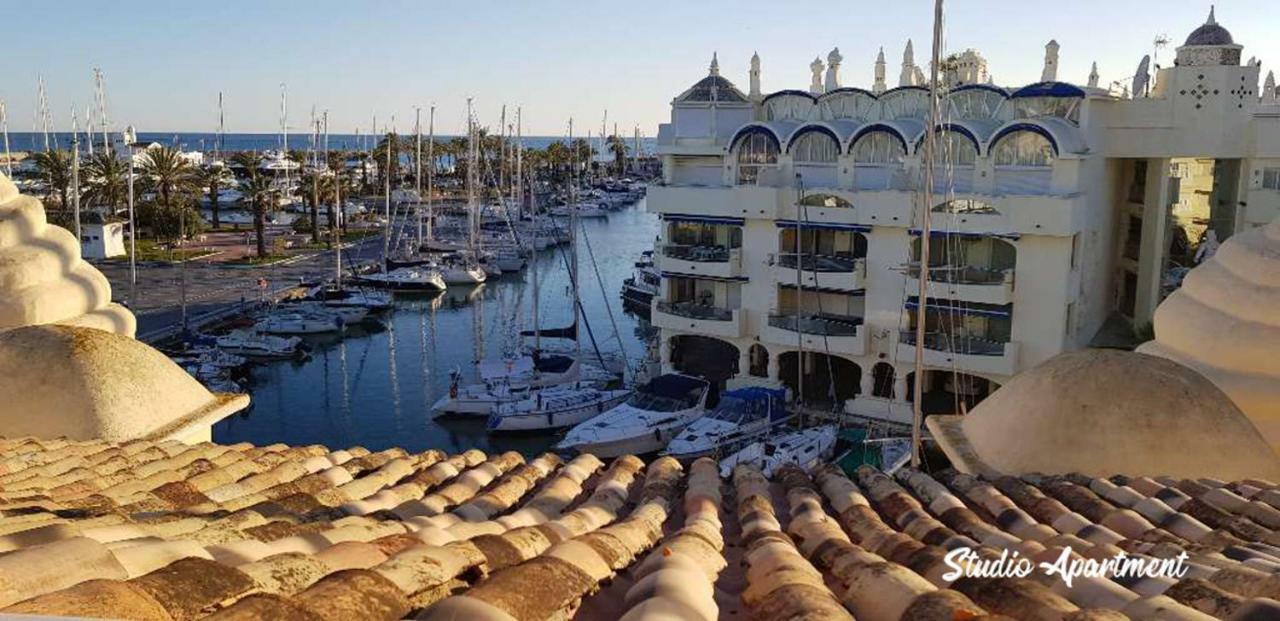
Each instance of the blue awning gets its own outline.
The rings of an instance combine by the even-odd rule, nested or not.
[[[996,317],[1007,318],[1012,316],[1012,304],[1000,305],[973,303],[944,299],[938,299],[930,298],[927,303],[927,310],[939,312],[989,317]],[[919,308],[919,296],[910,296],[905,304],[906,308],[915,310]]]
[[[979,232],[957,231],[930,229],[930,237],[945,237],[950,236],[976,238],[991,237],[995,237],[1010,240],[1016,240],[1020,238],[1020,234],[1011,232]],[[922,230],[919,228],[910,228],[909,235],[918,237],[922,235]]]
[[[733,225],[742,225],[746,222],[744,218],[719,217],[681,214],[663,214],[662,219],[666,221],[699,223],[706,224]]]
[[[749,281],[748,277],[743,276],[737,277],[722,277],[705,274],[672,272],[668,271],[661,271],[661,278],[692,278],[723,282],[733,282],[737,283]]]
[[[866,233],[871,231],[871,227],[866,225],[831,223],[806,221],[798,223],[800,228],[805,229],[824,229],[850,231]],[[775,221],[775,225],[779,228],[797,228],[797,220],[786,220],[780,219]]]

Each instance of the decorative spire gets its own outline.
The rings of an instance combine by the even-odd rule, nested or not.
[[[1205,25],[1217,25],[1215,17],[1215,6],[1211,5],[1209,14]]]
[[[828,64],[825,81],[825,90],[829,92],[840,88],[839,75],[839,68],[843,58],[839,52],[838,47],[832,49],[827,58]]]
[[[1274,71],[1269,71],[1264,82],[1263,93],[1263,99],[1265,100],[1269,99],[1274,100],[1277,98],[1276,85],[1276,80]]]
[[[873,86],[873,92],[877,94],[882,93],[887,89],[885,81],[886,65],[885,57],[883,47],[880,47],[875,63],[874,73],[875,79]]]
[[[710,63],[709,71],[709,75],[714,76],[719,76],[720,72],[718,60],[716,52],[713,52],[713,56]]]
[[[761,74],[760,63],[760,56],[754,51],[750,60],[749,81],[749,97],[754,100],[760,99],[761,94],[761,87],[760,78]]]
[[[824,64],[820,57],[816,57],[810,64],[811,76],[811,83],[809,89],[812,94],[817,95],[824,93],[823,80],[823,72]]]
[[[1091,88],[1098,88],[1099,78],[1097,64],[1095,60],[1092,64],[1090,73],[1088,77],[1088,86]]]
[[[912,41],[908,39],[903,55],[902,70],[900,75],[899,86],[910,86],[915,85],[915,70],[913,48]]]
[[[1043,82],[1057,81],[1057,71],[1059,44],[1054,40],[1050,40],[1045,47],[1045,54],[1041,80]]]

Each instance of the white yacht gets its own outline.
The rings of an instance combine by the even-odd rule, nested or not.
[[[566,390],[582,390],[599,387],[599,383],[587,381],[576,381],[546,386],[533,386],[529,384],[513,384],[505,381],[487,382],[460,386],[455,382],[450,385],[449,393],[436,401],[432,408],[438,415],[488,416],[499,406],[528,399],[535,391],[547,388],[562,388]]]
[[[241,329],[216,338],[215,343],[218,348],[228,353],[255,359],[286,359],[298,356],[301,351],[302,341],[297,337],[282,337],[256,333]]]
[[[464,261],[453,261],[444,264],[440,268],[442,278],[445,283],[451,285],[472,285],[482,283],[487,280],[487,274],[476,262]]]
[[[329,284],[315,286],[307,292],[305,300],[319,302],[330,308],[353,307],[363,308],[373,313],[389,310],[393,307],[393,298],[389,293],[382,291],[347,288]]]
[[[304,315],[318,317],[339,317],[344,325],[349,325],[359,323],[365,320],[371,312],[367,308],[360,306],[329,306],[320,302],[305,301],[288,305],[282,308],[289,310],[296,310]]]
[[[580,453],[590,453],[602,458],[608,458],[631,454],[643,454],[657,452],[686,427],[705,414],[705,402],[710,386],[708,382],[700,378],[678,374],[666,374],[653,379],[647,384],[638,388],[625,402],[572,428],[556,448],[560,450],[573,450]]]
[[[771,428],[787,420],[788,416],[785,405],[786,390],[760,387],[748,387],[725,392],[712,410],[688,426],[667,445],[664,454],[683,460],[691,460],[701,456],[725,454],[735,452],[751,441],[758,440]]]
[[[398,291],[441,291],[447,288],[448,280],[445,276],[446,271],[430,266],[425,265],[412,267],[402,267],[388,271],[366,274],[358,277],[357,281],[371,286]]]
[[[345,323],[338,315],[297,312],[291,313],[275,313],[267,316],[255,323],[255,330],[264,334],[295,335],[324,334],[344,331]]]
[[[642,259],[634,263],[632,276],[624,280],[621,294],[625,307],[648,319],[653,297],[660,292],[661,272],[656,268],[653,258],[653,250],[642,252]]]
[[[450,391],[433,405],[433,410],[440,414],[474,415],[487,416],[495,405],[512,402],[529,397],[531,391],[545,387],[564,386],[579,388],[601,387],[617,378],[611,373],[594,365],[584,364],[569,355],[548,355],[509,357],[482,360],[477,366],[481,381],[475,384],[460,385],[462,373],[456,370],[451,373]]]
[[[632,393],[628,390],[609,390],[590,388],[551,387],[533,391],[525,399],[496,406],[490,414],[487,423],[487,429],[491,432],[554,430],[573,426],[617,406]]]
[[[750,464],[759,468],[766,477],[772,477],[778,468],[786,464],[794,464],[808,470],[832,456],[837,440],[837,431],[835,425],[825,425],[816,427],[806,428],[750,443],[739,451],[720,461],[721,476],[730,477],[735,466],[742,464]]]

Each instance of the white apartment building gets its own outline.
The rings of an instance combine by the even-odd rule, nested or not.
[[[699,373],[718,381],[743,380],[782,383],[811,406],[904,423],[910,420],[922,207],[930,212],[930,281],[926,312],[924,404],[930,411],[954,411],[971,405],[1015,375],[1061,352],[1087,347],[1105,327],[1142,328],[1202,247],[1209,252],[1233,233],[1268,222],[1280,212],[1280,109],[1271,75],[1259,89],[1260,63],[1241,60],[1241,49],[1210,12],[1209,21],[1190,34],[1172,65],[1149,73],[1145,57],[1131,85],[1098,88],[1096,67],[1083,86],[1057,79],[1058,43],[1046,45],[1043,81],[1014,89],[990,84],[985,61],[971,49],[944,61],[938,161],[932,204],[923,205],[921,153],[930,93],[908,42],[897,87],[887,88],[883,51],[875,64],[875,84],[866,89],[840,85],[838,49],[812,63],[809,89],[762,93],[759,57],[752,57],[747,94],[723,77],[713,56],[709,74],[673,100],[671,122],[659,126],[658,141],[664,177],[648,189],[648,208],[664,219],[657,261],[664,279],[652,311],[664,369]]]

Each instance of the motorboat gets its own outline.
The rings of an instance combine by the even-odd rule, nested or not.
[[[487,419],[487,429],[491,432],[554,430],[573,426],[613,408],[628,398],[632,391],[589,388],[551,387],[533,391],[525,399],[495,406]]]
[[[759,439],[772,428],[787,420],[785,389],[774,389],[762,387],[750,387],[728,391],[722,394],[715,408],[688,426],[667,445],[664,454],[683,460],[689,460],[706,455],[726,455],[738,451],[747,443]]]
[[[608,458],[631,454],[653,453],[662,449],[686,427],[705,414],[705,403],[710,387],[706,380],[682,374],[664,374],[640,387],[622,404],[574,427],[556,447],[560,450],[571,450],[581,453],[590,453],[602,458]]]
[[[344,330],[345,324],[341,317],[333,314],[326,314],[295,312],[287,313],[274,313],[267,316],[257,322],[254,327],[256,331],[266,334],[285,335],[304,335],[340,332]]]
[[[661,273],[656,267],[653,260],[653,250],[643,252],[641,260],[634,263],[632,276],[624,280],[621,294],[625,307],[648,319],[650,312],[652,299],[659,291],[661,279]]]
[[[751,465],[757,467],[767,477],[772,477],[775,472],[784,465],[789,464],[795,465],[809,471],[833,454],[837,439],[837,428],[833,425],[822,425],[798,430],[751,442],[739,451],[719,461],[721,476],[730,477],[735,467],[739,465]]]
[[[448,394],[443,396],[434,403],[431,409],[439,415],[487,416],[498,406],[528,399],[533,391],[542,389],[528,384],[512,384],[506,381],[488,382],[459,386],[455,379],[451,384]],[[597,383],[586,381],[554,385],[565,389],[580,390],[597,387]]]
[[[285,307],[291,310],[295,308],[303,314],[317,316],[335,316],[341,319],[344,325],[350,325],[362,322],[369,316],[370,311],[366,308],[358,306],[328,306],[318,302],[302,302]]]
[[[215,345],[220,349],[228,353],[255,359],[284,359],[293,358],[301,354],[302,340],[297,337],[283,337],[261,334],[245,330],[239,330],[215,338]]]
[[[395,291],[440,291],[447,288],[447,280],[444,276],[443,270],[427,266],[419,267],[403,267],[387,271],[368,274],[357,277],[357,282],[371,286],[388,289]]]
[[[329,308],[354,307],[363,308],[373,313],[389,310],[393,307],[393,298],[389,293],[382,291],[341,287],[337,285],[319,285],[311,288],[303,299],[318,302]]]
[[[439,268],[444,282],[450,285],[472,285],[482,283],[487,280],[487,273],[477,263],[463,260],[459,260],[446,263]]]

